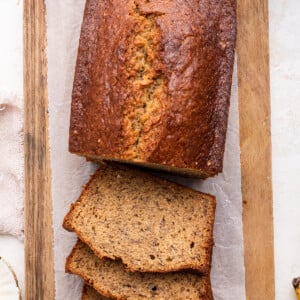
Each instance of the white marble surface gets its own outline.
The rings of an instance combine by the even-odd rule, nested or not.
[[[291,284],[292,277],[300,275],[300,262],[299,258],[300,248],[300,219],[299,215],[300,203],[298,192],[300,169],[300,40],[298,33],[300,26],[300,0],[269,0],[270,16],[271,89],[272,115],[273,175],[274,209],[275,237],[276,293],[276,300],[291,300],[295,299]],[[22,25],[22,18],[17,0],[0,0],[0,36],[2,41],[0,51],[0,88],[19,90],[22,91],[22,74],[21,53],[16,54],[16,47],[19,43],[21,37],[17,33]],[[21,243],[13,238],[5,236],[0,236],[0,254],[7,258],[16,270],[21,286],[23,286],[23,247]]]
[[[18,0],[0,0],[0,38],[1,42],[0,51],[0,94],[10,95],[9,94],[22,96],[23,92],[23,80],[22,76],[23,72],[22,59],[22,1]],[[4,235],[0,235],[0,256],[6,259],[13,268],[18,278],[19,284],[23,292],[24,282],[24,266],[23,243],[16,238]],[[8,202],[14,198],[9,195],[6,195]],[[0,197],[4,195],[0,193]],[[3,153],[1,153],[2,157],[3,159]]]
[[[22,38],[23,40],[22,31],[22,0],[0,0],[0,35],[1,41],[0,54],[0,92],[13,92],[23,95],[23,80],[22,76],[23,68],[22,59],[23,55],[22,50]]]
[[[273,153],[273,182],[275,233],[276,291],[276,299],[281,300],[296,299],[290,282],[294,276],[300,276],[300,199],[299,195],[300,177],[300,40],[299,36],[300,22],[300,0],[269,0],[270,20],[270,46],[271,78],[272,137]]]

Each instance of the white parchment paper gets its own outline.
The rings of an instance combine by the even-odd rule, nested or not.
[[[50,132],[50,139],[52,178],[53,215],[55,263],[56,300],[80,299],[82,282],[78,277],[64,273],[65,258],[71,250],[76,238],[74,234],[66,232],[61,226],[64,216],[69,209],[69,205],[76,200],[80,193],[83,184],[87,181],[90,174],[94,171],[96,166],[68,152],[68,140],[70,105],[73,79],[79,38],[85,0],[46,0],[48,33],[48,77]],[[233,83],[231,104],[223,173],[216,177],[205,181],[168,176],[174,180],[199,190],[214,194],[217,198],[217,206],[215,227],[214,231],[215,241],[212,272],[211,276],[215,300],[245,300],[244,264],[242,226],[242,209],[240,163],[237,83],[237,76],[235,71]]]

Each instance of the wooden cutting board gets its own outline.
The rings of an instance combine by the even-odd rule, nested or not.
[[[268,0],[237,0],[238,14],[238,42],[237,46],[238,64],[239,93],[240,137],[242,184],[243,208],[243,224],[246,274],[246,289],[247,299],[260,300],[275,299],[273,224],[272,178],[271,159],[270,89],[269,48]]]
[[[268,18],[268,0],[237,0],[238,22],[238,41],[237,45],[239,90],[240,134],[243,208],[243,221],[246,279],[246,292],[248,300],[275,300],[274,275],[272,192],[271,164],[270,107],[269,61]],[[52,219],[51,180],[50,162],[48,136],[48,111],[46,41],[45,5],[43,0],[24,0],[24,60],[25,142],[25,248],[25,297],[29,300],[33,299],[46,300],[54,299],[53,242]]]

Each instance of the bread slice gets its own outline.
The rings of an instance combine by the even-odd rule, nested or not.
[[[98,293],[95,289],[90,286],[86,284],[85,284],[83,288],[82,295],[82,300],[106,300],[111,299],[106,297],[105,297]]]
[[[114,164],[107,164],[101,166],[91,179],[84,189],[79,199],[72,207],[70,211],[66,216],[63,224],[66,229],[76,232],[80,239],[86,243],[99,258],[121,259],[129,271],[154,272],[168,272],[186,269],[192,269],[204,273],[209,273],[213,242],[213,228],[215,208],[215,197],[198,192],[163,179],[152,176],[138,170]]]
[[[213,300],[209,277],[185,271],[183,272],[163,273],[153,273],[127,272],[123,264],[119,261],[115,261],[108,259],[99,259],[85,243],[78,241],[66,261],[66,271],[70,273],[78,275],[101,294],[107,297],[111,297],[117,299],[140,300],[138,299],[181,300]]]

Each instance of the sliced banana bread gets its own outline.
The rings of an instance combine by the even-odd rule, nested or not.
[[[82,295],[82,300],[109,300],[110,298],[105,297],[98,293],[95,289],[91,287],[86,284],[85,284],[83,288]]]
[[[121,259],[129,271],[154,272],[166,272],[191,269],[204,273],[209,273],[213,241],[213,228],[215,208],[215,197],[198,192],[160,178],[155,177],[135,169],[115,164],[106,164],[101,166],[91,179],[84,189],[78,201],[74,204],[64,220],[64,228],[76,232],[81,240],[89,246],[99,258],[106,257],[113,259]]]
[[[208,275],[203,276],[195,273],[186,272],[160,273],[151,273],[127,272],[121,262],[108,259],[99,259],[85,243],[78,241],[67,259],[66,266],[66,271],[70,273],[78,275],[101,294],[111,298],[134,300],[144,299],[175,300],[213,300],[209,277]]]

